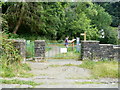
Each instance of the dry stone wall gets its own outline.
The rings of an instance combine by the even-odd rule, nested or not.
[[[34,43],[34,55],[35,55],[34,59],[37,60],[37,61],[45,58],[45,40],[35,40]],[[12,41],[15,48],[19,51],[20,55],[24,58],[24,62],[26,59],[26,40],[12,40],[14,39],[10,40],[9,38],[9,41]]]
[[[82,60],[89,59],[93,60],[96,59],[103,59],[107,58],[111,59],[115,59],[119,60],[120,59],[119,55],[120,57],[120,47],[112,45],[113,44],[99,44],[99,41],[82,41],[81,44],[81,58]]]

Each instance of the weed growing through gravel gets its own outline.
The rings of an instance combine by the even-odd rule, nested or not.
[[[8,80],[0,79],[0,83],[3,84],[18,84],[23,85],[23,84],[35,86],[37,85],[41,85],[45,83],[38,83],[31,81],[17,80],[19,79]]]
[[[77,66],[79,65],[71,64],[65,64],[63,65],[53,64],[48,66],[52,67],[56,67],[67,66]]]
[[[76,66],[78,65],[72,64],[65,64],[62,66]]]
[[[105,83],[97,82],[74,82],[74,84],[103,84]]]
[[[94,77],[90,76],[92,77],[66,77],[66,79],[78,79],[76,80],[81,79],[88,79],[86,80],[95,79],[99,79]]]
[[[51,67],[59,67],[63,65],[51,64],[53,65],[48,65]]]

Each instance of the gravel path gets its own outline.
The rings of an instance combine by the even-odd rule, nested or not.
[[[91,78],[91,73],[88,69],[84,69],[73,65],[78,65],[82,63],[82,61],[68,60],[48,60],[48,61],[43,63],[35,62],[28,62],[32,69],[29,73],[32,73],[36,76],[29,78],[22,78],[18,77],[10,78],[5,78],[8,79],[18,79],[22,80],[33,81],[37,83],[43,83],[42,85],[38,85],[33,88],[118,88],[118,81],[117,79],[107,78],[95,79]],[[7,88],[5,87],[16,88],[32,88],[32,86],[31,85],[27,85],[11,84],[2,84],[1,88],[2,87]],[[71,64],[71,66],[67,66],[66,64]],[[91,82],[93,83],[90,83]]]

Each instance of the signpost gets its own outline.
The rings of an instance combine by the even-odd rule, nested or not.
[[[84,41],[86,41],[86,32],[79,34],[83,36],[84,36]]]

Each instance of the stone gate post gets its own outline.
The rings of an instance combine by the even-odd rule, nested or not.
[[[19,51],[20,54],[23,58],[25,63],[26,57],[26,40],[12,40],[13,43],[15,48]]]
[[[99,47],[100,49],[99,45],[99,41],[82,41],[81,44],[81,58],[82,60],[87,59],[91,59],[92,60],[94,58],[98,58],[99,56]]]
[[[38,61],[45,58],[45,40],[35,40],[34,44],[35,48],[34,47],[35,51],[35,60]]]

